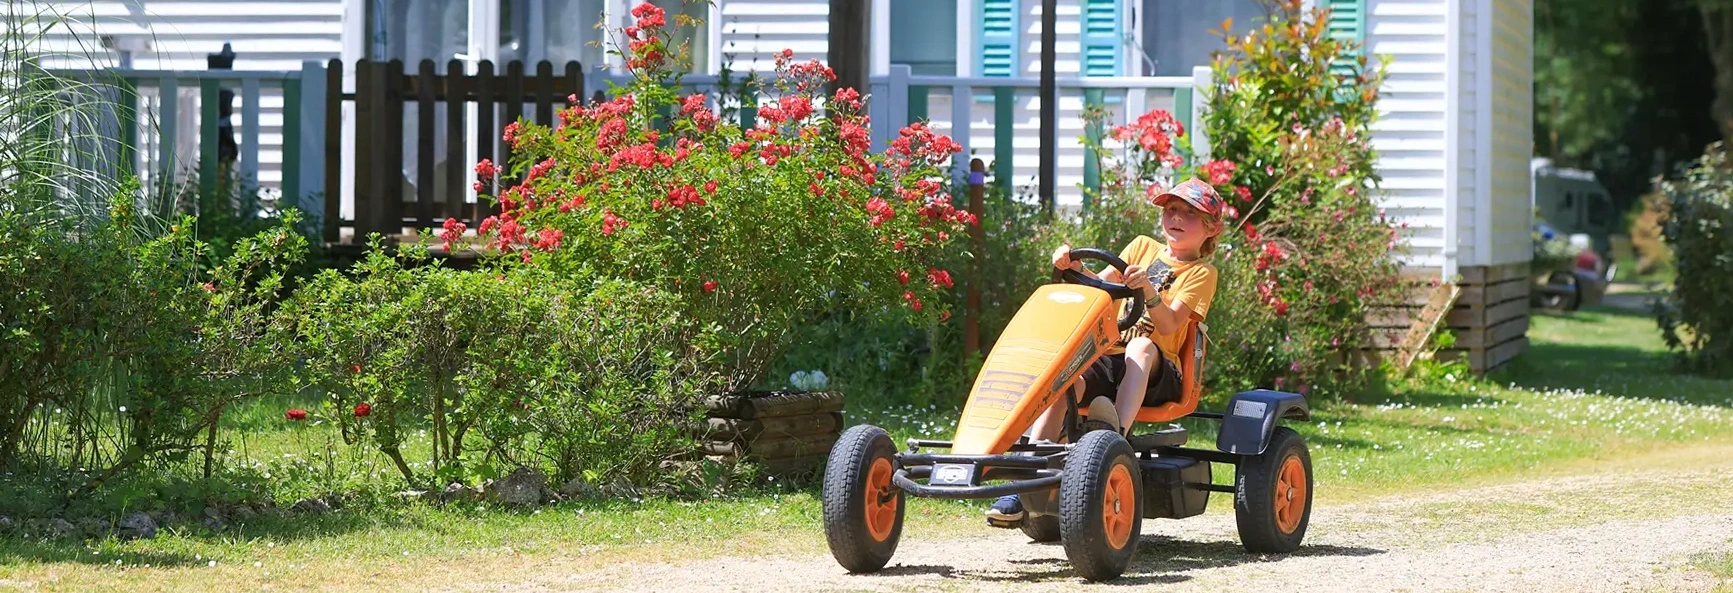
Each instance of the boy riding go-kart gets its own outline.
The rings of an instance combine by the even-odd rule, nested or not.
[[[851,427],[833,446],[826,469],[823,498],[825,531],[833,556],[850,572],[873,572],[887,564],[901,536],[905,495],[958,499],[997,498],[987,514],[990,526],[1019,528],[1034,541],[1060,541],[1079,574],[1089,580],[1113,579],[1123,573],[1135,551],[1142,518],[1183,518],[1203,513],[1210,492],[1232,492],[1242,544],[1252,552],[1292,552],[1304,537],[1311,505],[1311,464],[1303,439],[1291,429],[1275,426],[1278,419],[1308,420],[1307,403],[1299,394],[1260,390],[1234,394],[1223,413],[1197,412],[1206,340],[1203,321],[1216,288],[1216,271],[1208,262],[1222,228],[1220,196],[1207,184],[1192,178],[1155,197],[1168,245],[1140,235],[1119,256],[1097,249],[1061,249],[1054,254],[1055,283],[1038,288],[1004,330],[979,373],[952,441],[912,439],[901,453],[884,430],[867,424]],[[1131,434],[1134,422],[1167,423],[1186,416],[1222,420],[1215,450],[1186,448],[1187,432],[1177,425],[1146,434]],[[1211,463],[1233,464],[1236,474],[1232,487],[1212,484]],[[1081,258],[1104,261],[1112,267],[1098,275],[1081,266]],[[922,453],[922,449],[950,449],[950,454]]]

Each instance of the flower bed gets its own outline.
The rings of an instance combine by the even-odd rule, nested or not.
[[[787,349],[793,330],[824,311],[846,307],[901,307],[912,317],[940,316],[932,295],[953,285],[951,274],[930,263],[972,220],[953,205],[942,169],[960,148],[955,142],[917,123],[904,128],[886,153],[874,155],[859,93],[849,88],[822,94],[835,75],[816,61],[795,64],[786,50],[776,61],[778,75],[755,125],[743,126],[717,116],[718,97],[679,94],[679,77],[668,69],[679,48],[670,48],[664,35],[665,17],[653,4],[634,9],[637,23],[625,31],[629,44],[623,53],[635,80],[601,104],[567,106],[552,128],[525,122],[508,126],[504,139],[513,146],[512,176],[522,178],[495,196],[502,214],[480,223],[493,251],[569,276],[630,279],[679,295],[686,307],[674,313],[694,320],[706,333],[693,347],[721,354],[719,370],[730,390],[747,389]],[[485,161],[476,170],[484,177],[501,174]]]

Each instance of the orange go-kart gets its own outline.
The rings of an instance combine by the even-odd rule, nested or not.
[[[899,543],[908,495],[952,499],[980,499],[1019,494],[1027,513],[1019,528],[1034,541],[1059,541],[1080,576],[1092,581],[1114,579],[1124,572],[1136,550],[1143,518],[1185,518],[1203,513],[1211,492],[1232,493],[1241,543],[1250,553],[1288,552],[1298,548],[1305,534],[1311,509],[1312,471],[1308,450],[1298,432],[1276,425],[1280,419],[1309,420],[1309,407],[1302,395],[1261,389],[1233,394],[1224,413],[1197,412],[1205,346],[1204,325],[1194,320],[1188,323],[1180,400],[1140,409],[1136,422],[1167,423],[1187,416],[1221,421],[1215,449],[1187,448],[1187,430],[1177,425],[1127,437],[1087,418],[1087,409],[1069,395],[1080,375],[1143,315],[1145,304],[1137,290],[1067,270],[1055,273],[1055,283],[1039,287],[1010,322],[983,363],[952,441],[909,439],[907,451],[898,451],[887,431],[871,425],[855,425],[842,434],[829,455],[823,486],[823,521],[831,553],[850,572],[874,572],[886,565]],[[1031,441],[1026,434],[1037,417],[1063,394],[1066,402],[1064,444]],[[1103,261],[1124,273],[1127,265],[1110,251],[1077,248],[1070,257]],[[1234,466],[1233,485],[1214,485],[1211,467],[1215,462]],[[1114,305],[1119,298],[1131,301],[1122,309]]]

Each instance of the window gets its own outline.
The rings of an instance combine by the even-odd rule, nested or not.
[[[914,75],[952,76],[956,74],[957,55],[955,38],[957,27],[957,7],[955,2],[934,2],[930,0],[890,0],[890,63],[909,65]]]
[[[1133,55],[1137,55],[1142,63],[1129,70],[1134,73],[1158,76],[1191,76],[1193,67],[1210,65],[1212,52],[1226,49],[1222,38],[1214,32],[1224,19],[1232,19],[1232,33],[1241,34],[1267,19],[1268,13],[1258,0],[1142,0],[1142,24],[1134,23],[1133,27],[1140,27],[1142,34],[1141,47],[1134,47]]]
[[[651,3],[663,8],[666,13],[667,27],[667,42],[670,48],[678,48],[682,43],[687,44],[692,72],[707,72],[709,67],[709,33],[710,3],[705,0],[651,0]],[[681,22],[688,19],[688,24],[682,25]]]

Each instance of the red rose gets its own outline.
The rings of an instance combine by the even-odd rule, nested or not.
[[[352,372],[358,374],[362,372],[362,367],[359,363],[352,366]]]
[[[285,416],[288,420],[295,421],[301,421],[307,418],[308,414],[306,410],[298,408],[292,408],[287,410]]]
[[[897,276],[900,284],[905,285],[908,283],[910,276],[907,271],[898,271]]]
[[[718,285],[717,281],[713,280],[706,280],[703,284],[703,290],[706,292],[713,292],[717,289]]]
[[[935,288],[942,287],[948,288],[954,286],[953,281],[948,271],[936,269],[928,269],[928,278]]]
[[[354,408],[354,416],[357,418],[362,418],[370,415],[371,407],[368,403],[359,403]]]

